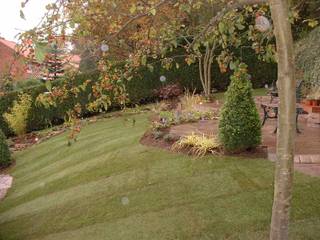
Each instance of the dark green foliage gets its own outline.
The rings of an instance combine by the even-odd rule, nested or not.
[[[55,80],[59,78],[64,72],[64,67],[65,63],[64,59],[65,57],[64,52],[63,50],[59,48],[58,44],[56,42],[52,42],[54,43],[51,43],[47,54],[43,63],[43,65],[47,71],[43,77],[47,80]]]
[[[247,72],[247,66],[244,64],[240,64],[236,69],[231,79],[231,83],[226,93],[226,100],[222,109],[219,124],[219,137],[221,142],[227,151],[236,152],[246,150],[258,146],[261,142],[261,125],[258,112],[252,95],[252,85],[250,81],[250,76]]]
[[[168,84],[177,83],[184,88],[192,89],[196,89],[200,92],[202,88],[198,73],[198,67],[196,63],[190,66],[186,64],[181,64],[179,69],[174,68],[167,70],[161,67],[160,64],[155,64],[153,72],[149,71],[146,67],[141,68],[137,73],[134,78],[129,81],[126,81],[125,83],[129,98],[131,103],[142,103],[152,101],[156,99],[155,91]],[[166,82],[162,83],[160,80],[160,76],[166,76]]]
[[[130,100],[134,103],[147,102],[155,98],[153,89],[158,89],[163,85],[159,79],[162,75],[166,77],[166,84],[177,83],[184,88],[186,88],[192,91],[196,88],[197,92],[202,92],[202,86],[199,77],[199,68],[197,63],[188,66],[182,58],[179,62],[179,68],[174,67],[169,70],[164,69],[158,64],[154,65],[154,71],[150,72],[146,67],[140,69],[134,78],[126,83],[126,88],[128,92]],[[249,65],[248,69],[252,76],[251,82],[254,88],[260,88],[265,86],[265,84],[271,85],[277,78],[277,63],[268,63],[259,61],[256,54],[252,49],[244,48],[238,55]],[[213,87],[220,91],[226,90],[230,82],[231,71],[225,73],[221,73],[216,62],[212,66],[212,73]]]
[[[7,144],[5,135],[4,134],[0,128],[0,167],[4,167],[9,165],[11,161],[11,158],[9,149]]]
[[[303,80],[302,89],[303,95],[309,94],[311,89],[315,89],[316,87],[320,87],[320,46],[319,42],[320,34],[320,27],[315,28],[308,36],[300,41],[296,45],[296,65],[299,71],[303,71],[303,79],[296,79],[299,80]]]

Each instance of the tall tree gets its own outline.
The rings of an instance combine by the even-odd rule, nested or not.
[[[60,48],[57,41],[52,41],[54,42],[49,43],[49,48],[43,63],[42,64],[45,69],[44,76],[42,76],[48,80],[55,80],[61,76],[64,72],[65,58],[64,52],[62,48]]]
[[[271,13],[274,24],[277,47],[278,65],[278,85],[280,101],[279,110],[279,120],[278,118],[279,129],[277,135],[277,159],[275,169],[274,201],[273,205],[270,238],[272,240],[284,240],[288,239],[289,229],[289,221],[290,205],[292,193],[293,177],[294,144],[295,134],[295,126],[296,102],[295,87],[296,85],[294,73],[294,60],[293,41],[290,22],[289,21],[289,8],[287,0],[270,0]]]

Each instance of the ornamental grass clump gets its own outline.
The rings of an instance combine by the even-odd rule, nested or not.
[[[233,76],[231,76],[231,83],[226,93],[225,98],[226,100],[222,108],[219,124],[219,139],[226,151],[233,152],[239,152],[251,149],[257,147],[261,142],[261,125],[259,116],[252,94],[252,84],[250,80],[250,76],[247,72],[247,65],[242,63],[235,67]]]
[[[195,90],[192,92],[186,90],[184,95],[181,98],[180,96],[180,100],[181,106],[183,111],[194,111],[196,110],[196,106],[202,102],[202,97],[199,95],[195,94]]]
[[[5,167],[9,165],[11,161],[11,158],[9,148],[7,144],[5,135],[4,134],[0,128],[0,168],[3,167]]]
[[[220,144],[217,138],[213,136],[214,137],[208,137],[204,135],[197,135],[193,133],[189,135],[183,137],[172,145],[172,150],[180,151],[179,150],[189,149],[189,152],[197,156],[203,156],[208,153],[217,153],[220,147]]]

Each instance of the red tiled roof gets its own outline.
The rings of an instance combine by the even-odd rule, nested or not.
[[[4,44],[5,45],[15,51],[17,50],[16,48],[17,44],[15,42],[6,40],[5,39],[0,37],[0,43]],[[67,58],[68,62],[72,63],[77,65],[80,64],[81,58],[79,55],[67,55]],[[23,56],[27,58],[28,56],[28,51],[24,51],[22,54]]]
[[[4,44],[6,46],[15,51],[17,50],[16,48],[17,44],[15,42],[7,40],[3,38],[0,38],[0,43]],[[27,58],[28,56],[28,52],[24,51],[26,52],[24,52],[21,54],[19,54]]]

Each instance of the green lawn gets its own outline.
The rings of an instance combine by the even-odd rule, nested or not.
[[[148,124],[146,114],[136,115],[136,126],[131,126],[125,122],[123,117],[102,120],[84,127],[79,137],[79,141],[70,147],[66,146],[66,135],[61,135],[15,155],[17,163],[10,173],[14,176],[14,184],[7,197],[0,205],[0,239],[33,240],[83,240],[170,239],[201,239],[205,240],[214,239],[267,239],[272,203],[273,164],[267,160],[214,157],[206,157],[199,159],[143,146],[138,143]],[[320,178],[314,178],[296,173],[295,178],[291,233],[291,239],[320,239]]]

